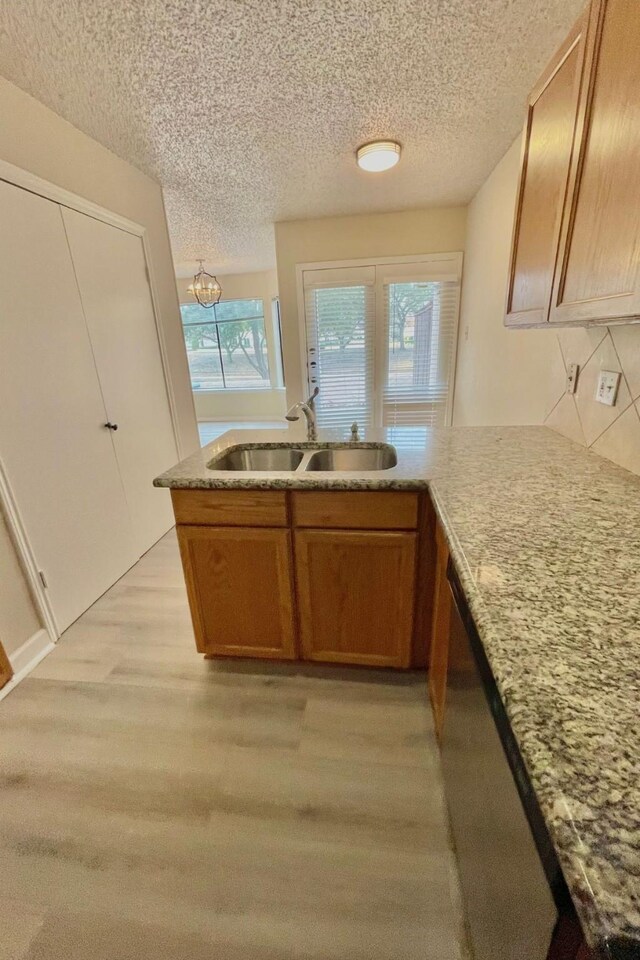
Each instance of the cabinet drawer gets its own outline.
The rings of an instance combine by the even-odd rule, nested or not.
[[[284,491],[223,490],[189,489],[172,489],[171,493],[175,517],[178,524],[225,526],[246,526],[283,527],[287,525],[286,497]]]
[[[374,492],[301,491],[292,493],[293,523],[298,527],[326,527],[336,529],[413,529],[417,528],[418,508],[418,494],[388,491]]]

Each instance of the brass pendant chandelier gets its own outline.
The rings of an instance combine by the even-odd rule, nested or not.
[[[193,281],[188,288],[188,292],[192,294],[200,305],[205,308],[210,308],[216,305],[220,301],[222,289],[216,277],[206,272],[203,266],[203,260],[198,260],[200,267],[199,271],[194,276]]]

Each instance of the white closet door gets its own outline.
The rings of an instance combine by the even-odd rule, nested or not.
[[[64,209],[63,215],[81,297],[109,421],[118,424],[113,439],[131,516],[134,540],[138,554],[142,554],[174,524],[168,491],[153,488],[152,479],[171,466],[178,458],[169,408],[143,248],[141,238],[72,210]]]
[[[64,629],[121,576],[136,559],[127,507],[109,430],[105,429],[105,413],[59,205],[0,181],[0,455],[37,562],[46,574],[49,598],[60,631]]]

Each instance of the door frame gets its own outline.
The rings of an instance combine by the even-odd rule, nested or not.
[[[182,455],[179,433],[176,401],[170,371],[166,340],[159,320],[158,297],[147,230],[143,226],[0,158],[0,180],[48,200],[96,219],[141,239],[149,288],[174,439],[178,456]],[[19,510],[2,462],[0,450],[0,501],[19,557],[37,607],[50,638],[54,642],[59,638],[60,632],[34,557]]]
[[[308,351],[306,328],[304,285],[304,272],[327,269],[387,266],[397,264],[447,262],[454,267],[458,275],[459,287],[456,308],[456,326],[449,373],[450,379],[450,387],[445,418],[445,425],[451,426],[455,394],[460,311],[460,302],[462,279],[463,253],[458,251],[383,257],[374,256],[365,258],[296,263],[296,276],[297,316],[300,350],[299,354],[301,378],[303,385],[309,386],[307,361]],[[384,325],[381,321],[384,308],[380,298],[379,282],[377,275],[374,285],[376,301],[375,307],[376,317],[376,337],[374,363],[374,376],[379,376],[381,368],[380,350],[382,334],[381,329]],[[374,386],[374,410],[378,410],[382,401],[378,398]]]
[[[26,578],[35,602],[36,607],[51,641],[54,642],[59,638],[60,634],[56,619],[45,588],[40,577],[40,573],[12,490],[3,463],[0,457],[0,503]]]

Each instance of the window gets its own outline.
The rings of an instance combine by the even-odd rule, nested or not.
[[[196,303],[181,305],[182,321],[193,391],[242,390],[262,390],[271,388],[271,384],[263,308],[263,301],[259,299],[223,301],[211,308],[205,309]]]
[[[319,426],[346,428],[355,420],[364,427],[372,426],[424,428],[449,422],[456,343],[461,260],[459,253],[397,261],[389,260],[373,264],[299,268],[304,297],[308,387],[321,386],[316,406]]]

